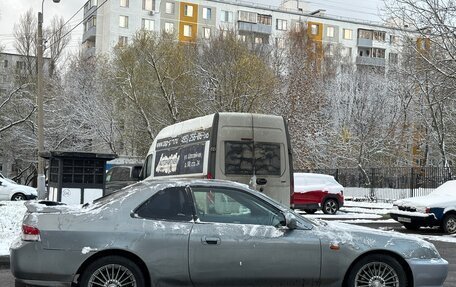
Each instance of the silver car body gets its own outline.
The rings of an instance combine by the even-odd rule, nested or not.
[[[378,254],[395,258],[403,267],[414,286],[442,286],[447,274],[448,264],[438,253],[432,244],[422,240],[390,232],[386,232],[337,223],[314,222],[296,214],[266,196],[243,185],[224,181],[206,180],[153,181],[147,180],[113,194],[107,199],[84,207],[56,206],[47,206],[37,203],[27,204],[28,212],[24,219],[24,224],[37,227],[40,231],[40,241],[26,241],[19,239],[11,246],[11,270],[18,282],[42,286],[70,286],[89,263],[95,259],[111,254],[117,254],[129,258],[141,267],[152,286],[311,286],[329,286],[340,287],[355,262],[368,254]],[[282,213],[286,219],[296,218],[297,228],[267,225],[204,222],[194,215],[191,220],[179,221],[150,220],[138,217],[134,210],[149,198],[161,191],[173,187],[182,187],[189,191],[199,187],[229,188],[237,192],[246,193]]]

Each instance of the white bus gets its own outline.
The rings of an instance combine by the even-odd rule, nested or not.
[[[250,185],[250,187],[264,193],[285,205],[290,207],[290,198],[293,187],[292,151],[286,122],[283,117],[269,115],[245,113],[216,113],[167,126],[158,133],[149,150],[143,169],[143,177],[163,178],[176,177],[219,179],[230,180]]]

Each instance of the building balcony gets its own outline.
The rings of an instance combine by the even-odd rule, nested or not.
[[[96,35],[96,26],[93,26],[88,29],[88,30],[84,32],[82,41],[83,43],[87,41],[95,41]]]
[[[357,56],[356,60],[356,64],[358,65],[375,66],[380,67],[384,67],[386,62],[384,58],[365,57],[361,56]]]
[[[253,23],[238,21],[238,31],[249,32],[264,34],[270,35],[272,32],[272,26],[270,25],[268,25]]]
[[[357,45],[363,47],[373,47],[373,40],[371,39],[358,38],[358,40]]]

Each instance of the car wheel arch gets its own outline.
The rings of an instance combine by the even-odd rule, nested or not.
[[[13,191],[11,196],[10,197],[11,200],[14,200],[14,197],[18,195],[21,195],[24,199],[25,201],[26,197],[26,193],[25,193],[21,191]]]
[[[448,214],[455,214],[456,216],[456,207],[452,206],[453,207],[448,207],[444,209],[443,213],[443,217],[447,215]]]
[[[411,287],[415,286],[414,285],[414,280],[412,271],[409,265],[405,259],[400,255],[399,254],[392,251],[386,250],[371,250],[360,255],[352,262],[345,272],[345,273],[342,286],[345,287],[349,287],[348,284],[348,278],[352,270],[356,264],[358,262],[364,258],[371,255],[376,255],[389,256],[397,260],[404,269],[406,274],[408,285],[406,286]]]
[[[321,206],[322,205],[324,204],[326,200],[331,199],[337,200],[335,201],[338,203],[339,207],[341,203],[336,195],[332,194],[329,194],[324,197],[323,198],[321,202]]]
[[[82,272],[92,263],[101,258],[112,255],[119,256],[123,257],[132,261],[137,264],[143,274],[146,281],[146,286],[151,286],[151,280],[149,271],[144,261],[137,255],[129,251],[124,250],[120,249],[110,249],[106,250],[103,250],[95,253],[85,260],[78,269],[75,275],[79,273],[78,284],[81,277]]]

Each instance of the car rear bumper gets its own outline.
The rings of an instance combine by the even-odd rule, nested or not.
[[[61,287],[62,286],[71,286],[73,280],[76,272],[81,263],[81,252],[77,252],[58,250],[53,250],[43,249],[40,242],[33,242],[23,241],[18,239],[10,249],[10,269],[16,280],[18,286],[24,285]]]
[[[412,271],[414,280],[414,287],[442,287],[447,276],[448,272],[448,262],[440,257],[436,259],[430,259],[426,260],[420,259],[408,259],[407,261]]]
[[[390,216],[395,220],[401,223],[412,224],[412,225],[421,226],[438,226],[440,225],[440,221],[436,219],[436,217],[431,212],[430,214],[417,212],[405,212],[399,211],[397,212],[390,212]]]

